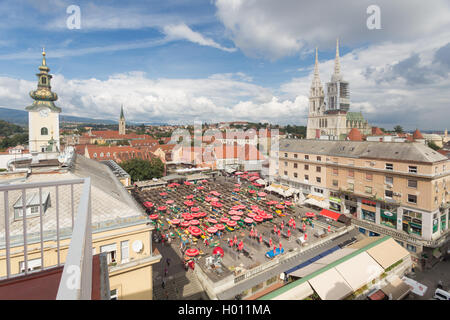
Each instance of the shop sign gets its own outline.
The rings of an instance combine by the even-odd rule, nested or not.
[[[329,201],[330,200],[337,203],[341,203],[341,199],[333,197],[329,197]]]
[[[363,198],[362,203],[364,204],[376,206],[376,202],[371,201],[367,200],[364,200]]]

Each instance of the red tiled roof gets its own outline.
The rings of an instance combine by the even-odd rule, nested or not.
[[[116,162],[120,162],[128,160],[135,158],[149,160],[155,157],[153,153],[128,146],[102,146],[88,145],[87,148],[89,158],[97,160],[115,160]]]
[[[349,133],[347,137],[348,140],[353,141],[363,141],[363,137],[360,131],[356,128],[352,128]]]
[[[130,145],[133,147],[151,146],[159,145],[159,144],[158,140],[152,139],[144,139],[140,140],[134,140],[130,141]]]
[[[372,127],[372,135],[384,135],[384,133],[380,128],[376,127]]]
[[[420,131],[418,130],[420,129],[416,129],[414,133],[413,134],[413,139],[415,140],[420,139],[424,139],[424,138]]]

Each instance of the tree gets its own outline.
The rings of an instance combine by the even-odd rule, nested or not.
[[[150,160],[145,160],[136,158],[120,163],[120,165],[131,177],[132,181],[148,180],[154,178],[159,178],[163,176],[164,170],[164,165],[162,161],[158,158],[154,158]]]
[[[441,148],[434,143],[436,142],[430,141],[428,143],[428,147],[429,147],[434,150],[436,151],[440,149]]]
[[[398,125],[397,124],[394,128],[394,132],[398,133],[402,133],[404,132],[402,126]]]

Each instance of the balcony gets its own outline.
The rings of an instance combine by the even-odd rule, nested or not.
[[[0,261],[5,267],[1,268],[0,299],[39,300],[37,299],[76,300],[106,299],[108,294],[108,270],[104,255],[92,256],[91,205],[91,185],[90,178],[6,185],[0,186],[0,202],[3,213],[0,217]],[[41,200],[49,194],[51,205]],[[71,195],[65,194],[64,201],[61,201],[61,194],[66,191]],[[47,212],[47,206],[52,207]],[[61,261],[65,255],[65,262]]]

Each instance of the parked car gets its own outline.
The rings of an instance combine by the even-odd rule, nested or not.
[[[436,289],[435,293],[433,297],[434,299],[439,300],[450,300],[450,293],[442,289],[438,289],[440,288]]]

